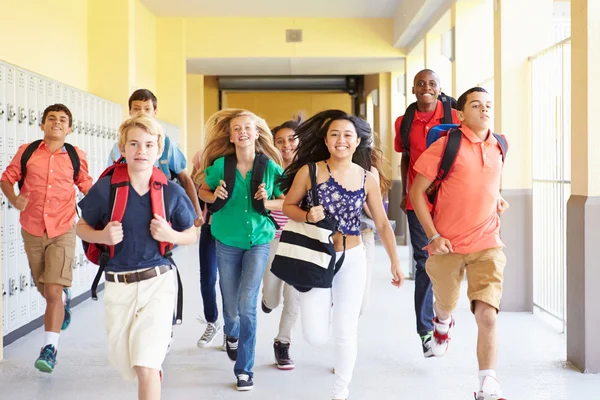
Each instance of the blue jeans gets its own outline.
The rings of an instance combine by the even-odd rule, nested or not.
[[[428,256],[427,250],[422,250],[427,244],[428,240],[427,236],[414,211],[412,210],[407,210],[407,216],[413,253],[413,257],[416,263],[415,280],[415,287],[414,300],[416,317],[417,333],[422,336],[433,330],[433,320],[434,316],[433,307],[433,294],[431,281],[426,271],[425,266]]]
[[[257,300],[262,279],[269,253],[269,244],[257,245],[247,250],[226,245],[216,240],[217,261],[220,279],[220,286],[223,299],[224,331],[228,337],[238,338],[238,351],[237,360],[234,367],[234,372],[236,376],[243,373],[252,377],[255,354],[257,314]]]
[[[204,316],[207,322],[213,323],[217,321],[218,315],[216,296],[217,266],[215,239],[212,237],[210,224],[203,224],[201,230],[201,234],[199,242],[200,285],[202,300],[203,300]]]

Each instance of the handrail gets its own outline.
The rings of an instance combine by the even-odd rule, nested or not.
[[[571,42],[571,37],[568,37],[552,45],[528,57],[528,60],[531,61],[557,48],[561,47],[566,44]]]

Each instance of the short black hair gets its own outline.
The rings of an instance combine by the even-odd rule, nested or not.
[[[128,106],[130,111],[131,110],[133,101],[146,101],[150,100],[152,101],[154,110],[158,109],[157,108],[157,99],[156,97],[150,90],[146,89],[139,89],[135,91],[134,91],[130,97],[128,101]]]
[[[482,87],[474,87],[470,89],[469,89],[460,96],[457,101],[457,110],[460,111],[464,111],[468,95],[475,92],[479,92],[488,93],[487,90]]]
[[[72,114],[68,107],[67,107],[63,104],[59,103],[48,106],[45,110],[44,110],[42,118],[42,124],[44,124],[47,117],[50,112],[63,112],[68,116],[69,122],[69,127],[72,127]]]

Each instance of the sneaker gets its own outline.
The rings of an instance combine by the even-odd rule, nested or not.
[[[232,361],[236,361],[237,360],[238,346],[238,339],[229,337],[227,337],[226,342],[226,348],[227,354]]]
[[[197,345],[199,348],[203,348],[209,346],[213,341],[215,339],[221,328],[221,327],[218,321],[214,323],[208,323],[205,331],[201,338],[198,340]]]
[[[223,333],[223,343],[221,347],[222,352],[223,351],[227,351],[227,338],[225,333]]]
[[[290,358],[289,354],[289,350],[290,344],[279,342],[281,341],[274,341],[274,351],[277,368],[281,370],[291,370],[295,368],[294,361]]]
[[[449,325],[441,324],[436,316],[433,321],[434,325],[434,329],[431,342],[429,342],[432,353],[436,357],[442,357],[447,351],[450,339],[450,334],[451,328],[456,324],[452,316],[451,321]],[[439,333],[445,331],[447,333]]]
[[[429,331],[426,335],[419,337],[421,338],[423,354],[425,358],[435,357],[434,356],[434,355],[431,348],[431,342],[433,335],[433,331]]]
[[[500,386],[498,380],[492,376],[486,376],[483,380],[481,388],[475,395],[475,400],[506,400],[501,393]]]
[[[261,302],[261,307],[263,312],[267,314],[268,314],[272,312],[272,309],[268,308],[265,303],[263,298],[263,300]]]
[[[237,376],[237,390],[240,391],[249,391],[253,389],[253,378],[246,374],[240,374],[238,375]]]
[[[64,306],[64,317],[63,322],[61,327],[61,331],[67,329],[71,322],[72,314],[70,307],[71,297],[71,289],[69,288],[63,288],[63,291],[66,295],[66,300]]]
[[[56,360],[57,352],[53,345],[49,344],[42,348],[39,358],[35,361],[35,366],[39,371],[52,373],[57,362]]]
[[[171,332],[171,334],[169,343],[167,349],[166,354],[169,354],[171,350],[174,339],[174,332],[172,327]]]

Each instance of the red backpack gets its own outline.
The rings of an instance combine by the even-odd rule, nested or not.
[[[111,175],[110,194],[111,214],[110,221],[122,221],[126,208],[129,190],[129,178],[127,166],[121,158],[102,173],[98,179]],[[162,217],[170,223],[170,219],[167,194],[163,188],[169,184],[167,178],[163,172],[154,166],[150,181],[150,196],[152,212]],[[93,263],[99,266],[98,271],[91,286],[91,295],[93,300],[97,300],[97,287],[108,262],[114,255],[114,246],[95,243],[90,243],[83,241],[83,245],[86,257]],[[176,322],[181,324],[182,318],[183,288],[177,267],[178,292]],[[173,243],[159,242],[160,254],[176,267],[172,254]],[[96,230],[103,230],[106,225],[101,223],[95,226]]]

